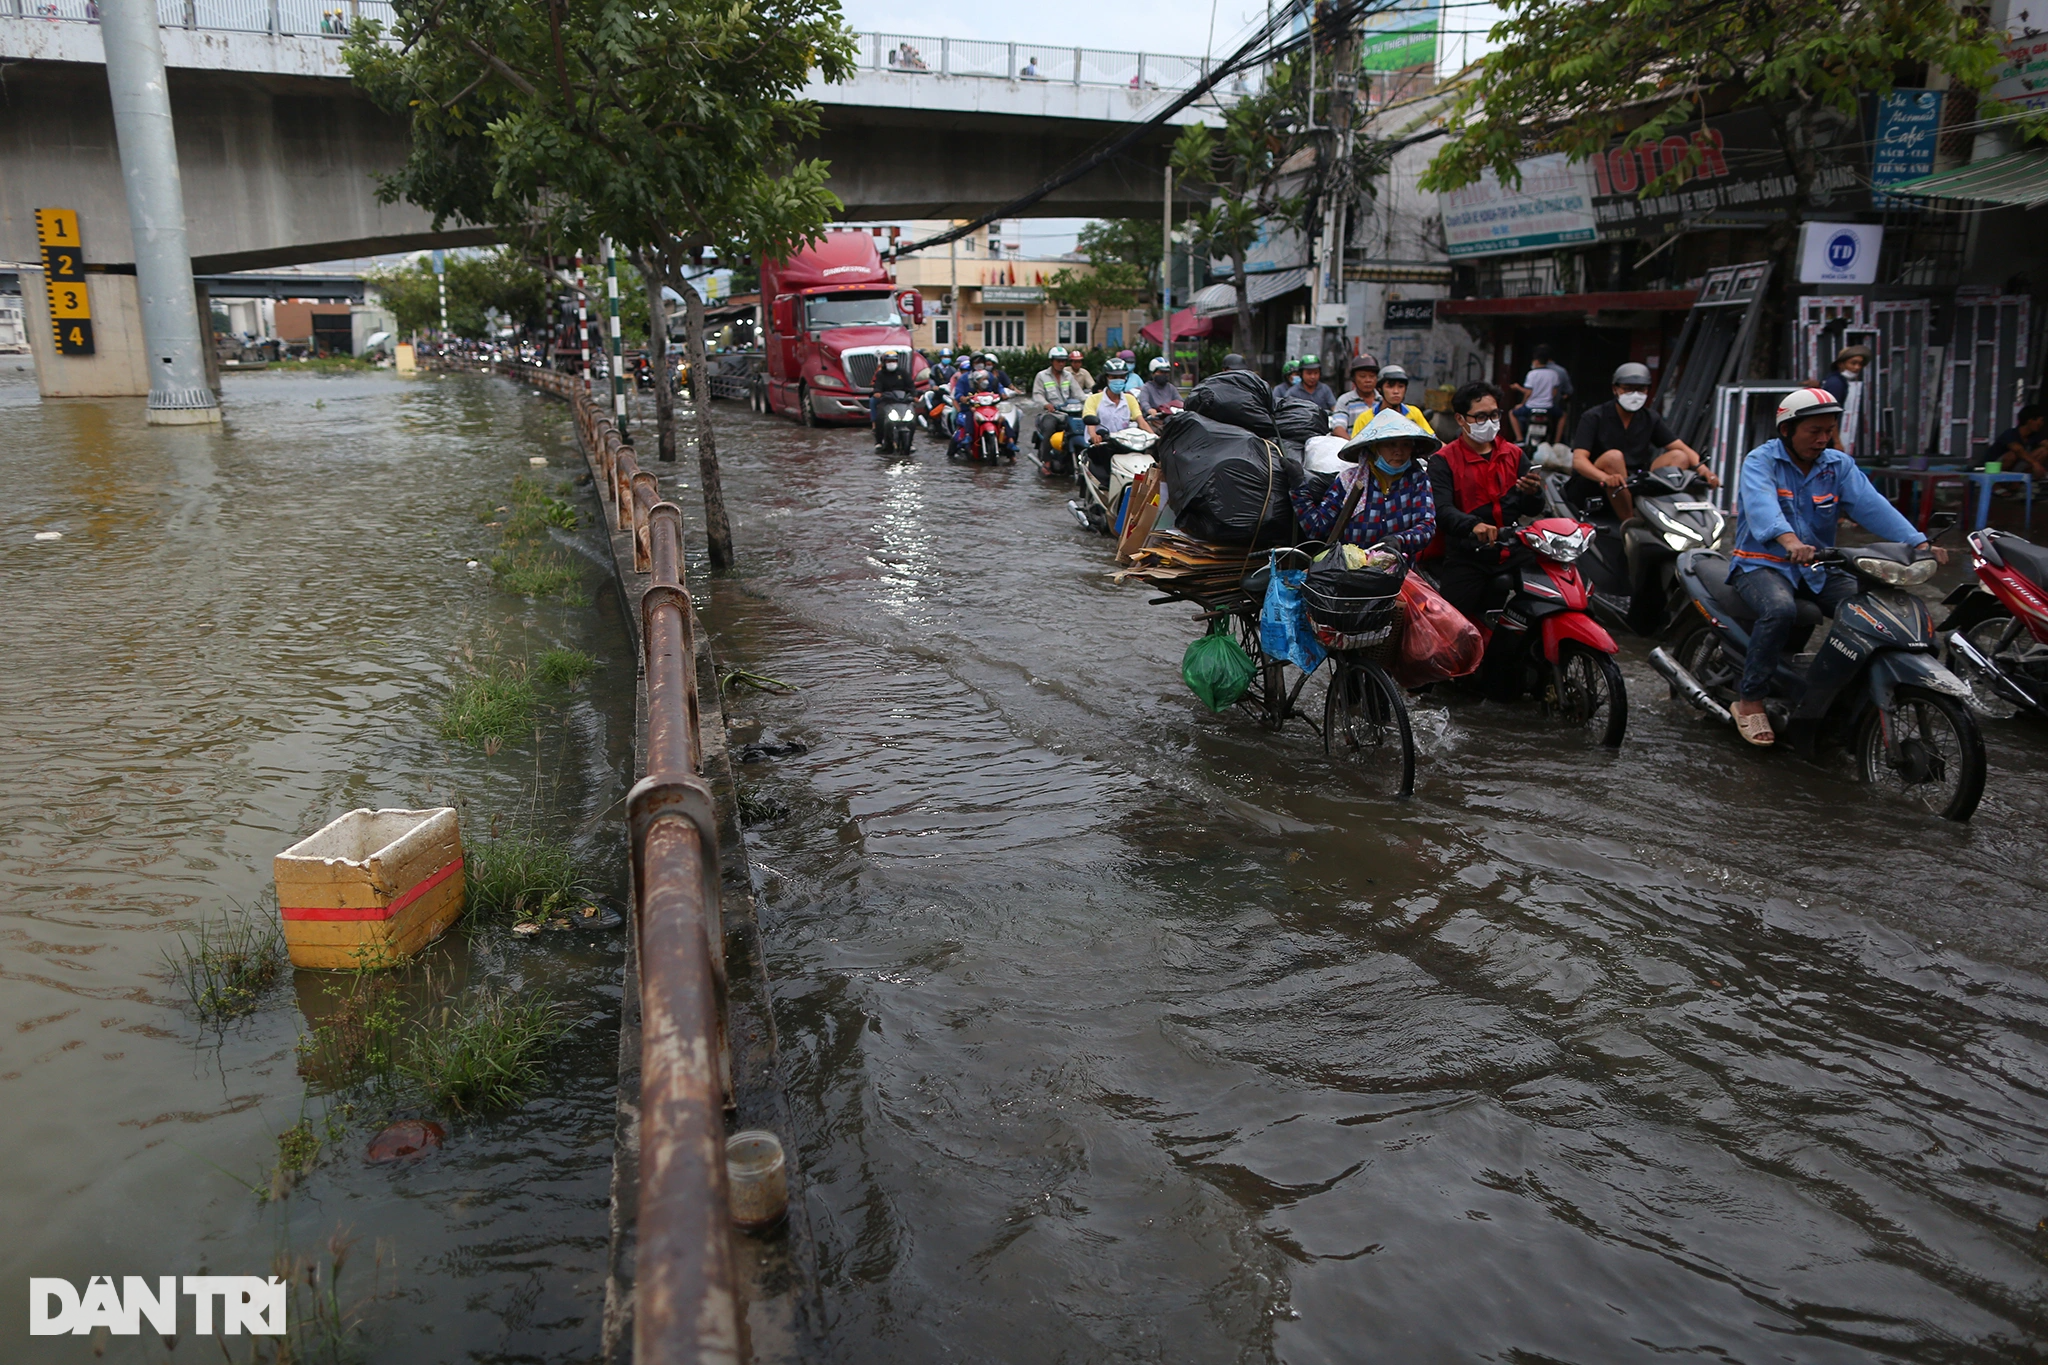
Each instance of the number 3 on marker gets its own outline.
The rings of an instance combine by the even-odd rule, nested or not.
[[[61,318],[87,318],[91,316],[84,285],[54,284],[50,289],[52,317]]]

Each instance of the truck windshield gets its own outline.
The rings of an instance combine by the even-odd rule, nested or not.
[[[882,293],[873,295],[838,295],[806,298],[805,303],[806,329],[812,331],[841,327],[868,326],[902,327],[902,322],[895,308],[891,294]]]

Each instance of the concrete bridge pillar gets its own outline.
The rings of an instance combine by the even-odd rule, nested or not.
[[[101,16],[107,75],[134,245],[136,286],[149,382],[147,416],[152,424],[212,424],[221,421],[219,403],[208,381],[207,352],[211,339],[201,328],[188,244],[182,184],[155,0],[105,0]]]

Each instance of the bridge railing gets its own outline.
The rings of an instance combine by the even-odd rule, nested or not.
[[[389,29],[396,15],[390,0],[156,0],[161,27],[343,39],[359,19],[377,19]],[[0,0],[0,16],[68,22],[98,23],[98,0]]]
[[[871,32],[858,34],[861,64],[869,69],[900,74],[999,79],[1162,90],[1188,89],[1208,74],[1209,58],[1060,46],[1028,42],[1004,42]]]

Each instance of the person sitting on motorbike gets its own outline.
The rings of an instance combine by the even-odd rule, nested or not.
[[[1173,380],[1170,362],[1162,355],[1149,361],[1147,382],[1138,391],[1138,400],[1148,420],[1155,420],[1184,406],[1184,401],[1178,387]]]
[[[1843,406],[1825,389],[1801,388],[1786,396],[1776,411],[1777,436],[1746,454],[1741,467],[1735,543],[1729,583],[1756,614],[1733,712],[1741,737],[1753,745],[1768,746],[1776,740],[1764,707],[1785,639],[1795,624],[1799,598],[1816,601],[1830,616],[1859,589],[1855,576],[1841,568],[1814,564],[1818,552],[1834,548],[1838,519],[1845,514],[1876,538],[1919,547],[1930,543],[1874,486],[1848,455],[1835,447]],[[1947,551],[1929,546],[1938,562],[1947,563]]]
[[[1370,546],[1392,537],[1411,560],[1434,540],[1437,530],[1435,502],[1428,477],[1419,458],[1440,448],[1438,439],[1400,413],[1388,412],[1375,415],[1364,431],[1350,439],[1341,455],[1355,463],[1325,484],[1307,480],[1289,493],[1303,534],[1306,539]],[[1345,527],[1333,525],[1359,479],[1367,482]]]
[[[1505,556],[1503,538],[1516,516],[1540,513],[1543,505],[1539,477],[1531,468],[1527,452],[1500,434],[1505,404],[1499,389],[1484,381],[1465,384],[1452,397],[1452,410],[1461,434],[1428,461],[1442,549],[1438,572],[1440,593],[1471,621],[1480,622]]]
[[[1319,358],[1310,353],[1299,358],[1296,376],[1296,386],[1285,389],[1284,394],[1314,402],[1327,411],[1334,410],[1337,404],[1337,396],[1330,387],[1322,382],[1322,373]],[[1282,394],[1275,394],[1276,401]]]
[[[1132,425],[1148,432],[1154,431],[1143,413],[1135,392],[1130,389],[1129,364],[1113,357],[1105,366],[1105,386],[1102,392],[1090,395],[1084,404],[1083,421],[1088,434],[1090,463],[1097,468],[1099,480],[1107,481],[1109,452],[1105,437]]]
[[[1630,475],[1654,468],[1700,469],[1710,487],[1719,487],[1719,479],[1702,465],[1701,457],[1677,435],[1660,413],[1645,409],[1652,380],[1648,368],[1632,361],[1617,368],[1612,375],[1613,399],[1586,410],[1579,420],[1573,441],[1573,477],[1567,485],[1566,499],[1581,508],[1589,498],[1604,491],[1615,516],[1624,522],[1633,516],[1633,500],[1626,487]]]
[[[995,392],[1001,397],[1012,397],[1017,391],[1004,371],[996,354],[990,351],[977,358],[989,372]]]
[[[1336,409],[1347,417],[1347,432],[1362,430],[1361,413],[1367,421],[1379,408],[1378,384],[1380,368],[1377,359],[1369,353],[1362,353],[1350,361],[1348,369],[1352,389],[1338,397]]]
[[[1430,429],[1430,423],[1420,407],[1405,402],[1410,380],[1404,368],[1398,365],[1389,365],[1379,372],[1377,380],[1378,401],[1368,412],[1362,412],[1354,421],[1354,432],[1363,430],[1372,417],[1384,412],[1396,412],[1426,431]]]
[[[1271,386],[1271,397],[1276,405],[1284,396],[1298,392],[1299,378],[1299,364],[1295,358],[1290,357],[1283,364],[1281,381]]]
[[[878,449],[887,446],[888,440],[881,417],[883,405],[889,399],[915,401],[915,382],[908,362],[900,351],[892,348],[883,351],[874,378],[870,404],[870,419]]]
[[[973,394],[994,393],[999,398],[1003,395],[986,369],[977,368],[969,372],[967,390],[958,404],[955,421],[956,443],[961,448],[967,448],[973,442],[973,407],[970,399]],[[1005,444],[1014,443],[1014,434],[1005,422]]]
[[[1060,408],[1068,401],[1085,401],[1090,392],[1068,363],[1069,355],[1065,346],[1054,345],[1048,353],[1048,367],[1037,374],[1033,381],[1030,397],[1043,408],[1035,423],[1041,448],[1067,420]]]

